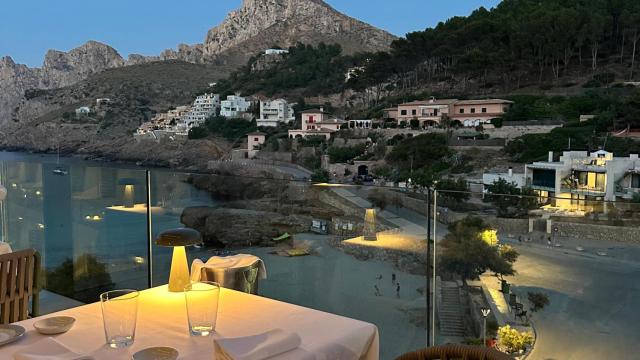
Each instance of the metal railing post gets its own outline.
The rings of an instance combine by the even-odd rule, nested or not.
[[[153,287],[153,250],[152,252],[153,244],[152,224],[151,201],[151,177],[150,170],[146,170],[146,208],[147,222],[146,220],[147,228],[147,240],[148,276],[148,286],[149,288]]]

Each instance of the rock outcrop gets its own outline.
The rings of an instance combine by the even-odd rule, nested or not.
[[[298,42],[316,44],[320,42],[340,44],[347,53],[362,51],[378,51],[387,49],[395,37],[387,32],[340,13],[321,0],[244,0],[241,8],[233,12],[219,25],[209,31],[203,45],[203,55],[206,60],[225,56],[227,52],[235,53],[240,52],[248,57],[261,50],[258,46],[271,46],[276,45],[284,48],[294,45]]]
[[[274,212],[239,209],[202,207],[188,207],[183,210],[181,221],[185,226],[195,229],[202,233],[205,244],[215,246],[239,246],[256,245],[267,242],[285,232],[298,233],[308,231],[311,221],[310,217],[295,215],[284,215]]]

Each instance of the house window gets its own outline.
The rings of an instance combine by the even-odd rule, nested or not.
[[[257,142],[258,142],[258,138],[254,138],[254,141]]]
[[[482,108],[481,111],[482,113],[486,113],[487,112],[487,108]]]
[[[407,115],[407,110],[401,110],[401,115]]]
[[[464,108],[461,108],[459,111],[460,114],[464,114],[465,110],[464,112]]]
[[[418,112],[414,109],[412,109],[412,115],[416,115],[417,113]]]
[[[438,109],[434,109],[433,112],[433,116],[438,116]]]
[[[315,119],[314,120],[314,116],[309,116],[308,119],[308,123],[313,123]]]
[[[471,108],[470,111],[471,113],[475,113],[476,111],[476,109],[475,108]]]
[[[631,183],[631,188],[640,188],[640,175],[638,174],[632,174]]]

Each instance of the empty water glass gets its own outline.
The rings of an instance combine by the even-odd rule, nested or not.
[[[104,326],[106,341],[107,345],[112,348],[120,348],[129,346],[134,342],[137,318],[138,300],[139,292],[135,290],[113,290],[101,294],[100,297]]]
[[[190,334],[194,336],[206,336],[211,335],[215,331],[219,299],[220,287],[218,283],[202,281],[204,282],[195,282],[185,286],[185,295],[187,312]]]

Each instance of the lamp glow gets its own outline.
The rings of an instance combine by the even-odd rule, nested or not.
[[[194,229],[184,228],[168,230],[160,234],[155,243],[160,246],[173,247],[172,260],[168,288],[170,292],[183,292],[186,285],[190,283],[189,270],[186,253],[186,246],[195,245],[201,243],[202,239],[200,233]]]
[[[371,241],[377,241],[376,225],[375,221],[376,217],[376,209],[366,209],[365,213],[364,222],[364,229],[363,234],[364,240]]]

